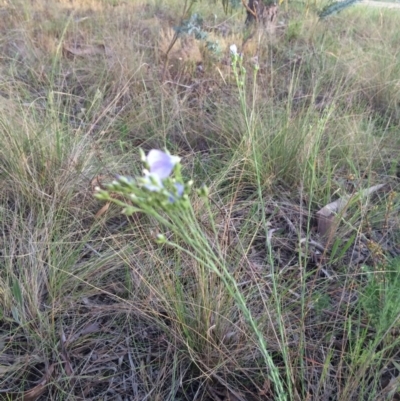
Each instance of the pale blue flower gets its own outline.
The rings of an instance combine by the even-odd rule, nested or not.
[[[183,195],[184,189],[184,185],[180,183],[175,183],[175,187],[177,192],[178,197],[181,197]]]
[[[144,170],[144,176],[140,180],[142,184],[148,191],[161,193],[162,191],[167,195],[170,202],[174,203],[177,198],[181,198],[184,192],[184,185],[180,183],[173,183],[174,189],[172,193],[165,188],[163,181],[170,176],[176,164],[180,162],[180,158],[153,148],[145,158],[149,170]]]
[[[174,168],[176,164],[180,162],[180,158],[161,151],[160,150],[152,149],[146,157],[146,161],[149,167],[150,171],[150,176],[157,177],[156,180],[162,180],[169,177]]]
[[[176,194],[170,194],[169,198],[169,202],[174,203],[176,200],[176,198],[181,198],[184,192],[184,185],[180,183],[175,183],[174,185],[176,192]]]
[[[230,52],[232,56],[234,56],[238,55],[237,48],[238,47],[234,44],[233,43],[230,47]]]

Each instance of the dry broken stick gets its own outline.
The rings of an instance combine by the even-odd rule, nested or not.
[[[357,198],[362,198],[370,195],[385,186],[385,184],[379,184],[369,188],[359,191],[352,195],[347,195],[342,197],[337,200],[326,205],[321,209],[317,212],[318,230],[319,234],[326,239],[330,239],[332,238],[337,227],[339,222],[338,217],[350,204],[353,199]]]

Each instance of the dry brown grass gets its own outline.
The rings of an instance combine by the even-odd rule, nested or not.
[[[275,395],[254,334],[223,283],[186,255],[153,243],[158,227],[152,218],[139,214],[126,219],[114,205],[107,208],[93,197],[93,187],[119,174],[134,175],[140,171],[137,148],[165,147],[183,157],[184,175],[209,185],[222,254],[262,333],[292,400],[382,400],[397,396],[396,381],[399,375],[398,341],[391,330],[375,338],[377,332],[360,303],[366,279],[362,264],[381,270],[386,258],[398,255],[399,234],[397,180],[400,87],[398,83],[398,20],[391,14],[363,14],[356,10],[321,23],[313,16],[304,20],[295,12],[280,15],[284,23],[274,37],[264,36],[254,44],[245,57],[248,110],[255,115],[252,132],[256,153],[249,152],[248,126],[241,107],[229,56],[229,44],[242,42],[242,16],[226,17],[217,7],[198,4],[210,40],[219,41],[221,53],[209,51],[204,43],[191,37],[181,37],[170,50],[165,74],[165,57],[182,13],[179,2],[111,1],[8,1],[0,11],[0,398],[34,400],[271,400]],[[371,200],[358,199],[346,210],[331,248],[326,250],[316,229],[315,212],[334,198],[384,181],[386,188]],[[194,209],[207,240],[211,241],[211,227],[202,202],[193,199]],[[261,64],[256,81],[252,77],[253,62]],[[256,194],[260,183],[263,201]],[[269,224],[264,227],[262,210]]]

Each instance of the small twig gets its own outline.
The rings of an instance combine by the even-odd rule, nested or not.
[[[101,257],[102,255],[96,250],[91,246],[89,244],[85,244],[85,245],[87,248],[98,256]]]
[[[163,70],[162,81],[166,80],[165,79],[168,64],[169,58],[169,54],[179,37],[179,35],[178,31],[175,31],[175,33],[167,50],[165,54],[165,58]],[[195,1],[196,0],[191,0],[190,4],[191,5],[187,6],[188,0],[185,0],[185,5],[184,3],[183,12],[180,21],[180,25],[182,25],[184,20],[190,12],[191,8],[192,8]]]
[[[256,10],[253,10],[249,7],[245,1],[246,0],[242,0],[242,3],[248,12],[249,12],[253,15],[257,22],[257,15],[255,11]]]
[[[315,246],[319,251],[323,252],[325,251],[325,247],[317,242],[311,239],[304,238],[300,240],[300,244],[306,242],[306,241],[311,245]]]
[[[299,231],[298,231],[293,223],[287,216],[285,212],[283,212],[281,208],[274,202],[275,207],[279,209],[279,216],[283,217],[289,227],[289,230],[293,233],[299,235]]]

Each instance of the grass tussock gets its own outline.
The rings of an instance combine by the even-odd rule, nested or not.
[[[192,9],[203,18],[202,37],[183,33],[174,43],[175,27],[184,25],[181,2],[88,0],[19,2],[4,2],[0,14],[0,399],[9,400],[338,400],[400,400],[399,307],[400,248],[398,179],[399,171],[400,86],[399,11],[356,6],[322,21],[308,9],[281,8],[274,34],[244,32],[244,11],[225,16],[221,7],[203,0]],[[192,191],[189,209],[176,209],[172,215],[140,212],[125,217],[113,202],[102,202],[94,197],[95,187],[103,187],[117,176],[142,174],[138,149],[166,148],[181,157],[185,181],[193,180],[196,188],[206,183],[210,193],[207,201]],[[327,218],[329,236],[321,233],[321,208],[343,198],[346,202]],[[235,42],[244,60],[233,66],[229,48]],[[156,240],[158,233],[166,236],[169,242],[161,246]],[[385,184],[366,197],[366,189]]]

